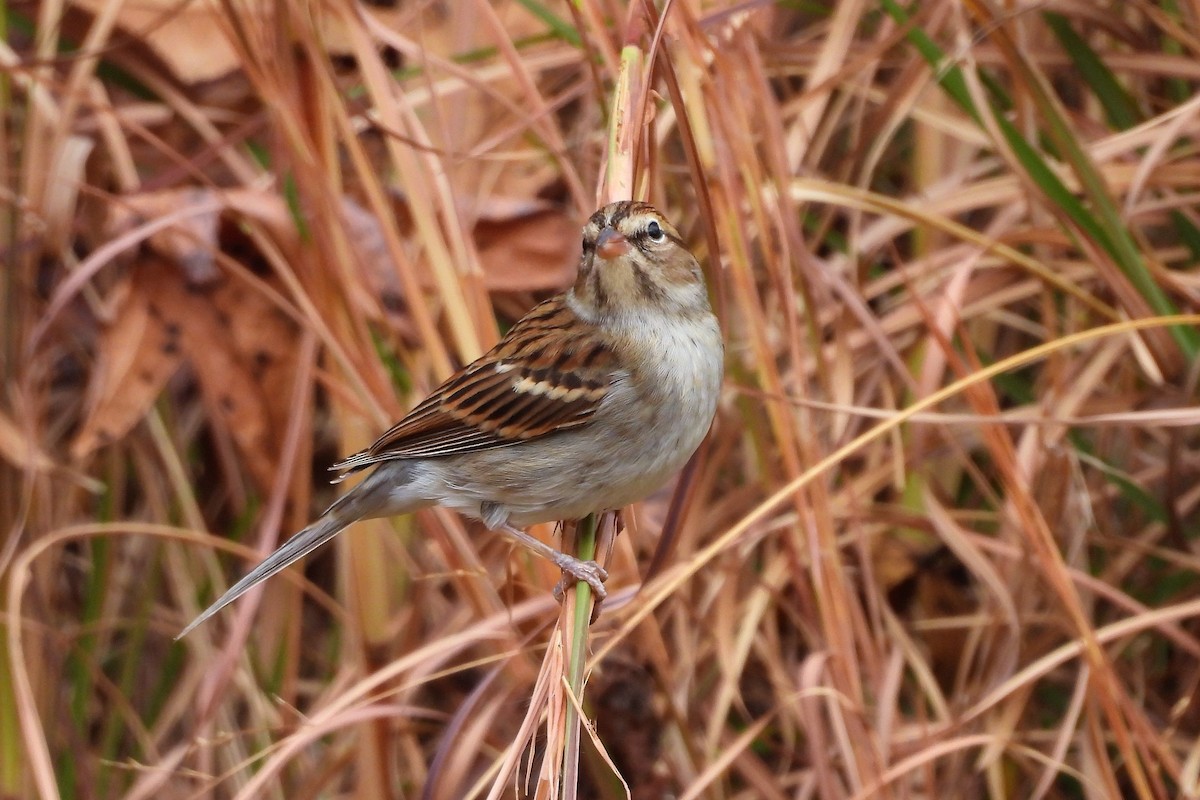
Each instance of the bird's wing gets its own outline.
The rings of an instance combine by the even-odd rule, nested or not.
[[[331,467],[345,475],[392,459],[433,458],[508,446],[586,424],[603,401],[618,370],[612,350],[595,334],[593,326],[582,321],[561,297],[543,302],[518,322],[490,352],[458,371],[367,449]]]

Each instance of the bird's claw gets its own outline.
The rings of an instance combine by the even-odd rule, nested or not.
[[[595,561],[584,561],[565,555],[560,559],[556,559],[556,563],[562,570],[563,574],[553,591],[556,600],[561,603],[565,595],[565,591],[578,581],[586,582],[595,594],[595,603],[593,609],[591,621],[595,622],[599,615],[600,605],[607,596],[607,592],[604,583],[608,576],[608,572]]]

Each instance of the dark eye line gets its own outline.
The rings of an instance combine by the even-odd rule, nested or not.
[[[663,239],[657,241],[651,238],[647,230],[641,230],[627,237],[643,249],[645,244],[652,244],[658,246],[662,245],[669,241],[684,248],[684,242],[678,237],[665,230],[660,228]]]

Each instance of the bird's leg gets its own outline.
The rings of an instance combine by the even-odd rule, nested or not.
[[[618,511],[604,511],[599,517],[596,539],[596,553],[604,551],[606,563],[611,557],[613,544],[618,531]],[[553,589],[553,593],[557,601],[562,602],[567,589],[571,588],[574,582],[564,573],[560,580]],[[589,624],[595,624],[599,618],[606,595],[598,592],[593,604]]]
[[[598,601],[602,601],[608,594],[603,584],[609,575],[596,561],[583,561],[558,550],[506,523],[495,527],[496,531],[507,538],[555,564],[566,574],[589,584],[595,594]],[[556,597],[560,593],[556,587]]]

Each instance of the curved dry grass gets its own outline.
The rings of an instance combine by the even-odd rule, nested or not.
[[[9,7],[0,71],[4,245],[0,487],[5,657],[0,663],[0,797],[552,797],[820,798],[1200,796],[1196,421],[1200,224],[1195,208],[1199,13],[1188,4],[1052,3],[1002,10],[989,3],[666,4],[663,24],[640,3],[501,4],[128,6],[93,1]],[[630,513],[609,557],[611,601],[590,631],[548,597],[556,576],[446,511],[362,524],[299,574],[273,582],[179,644],[171,636],[235,574],[330,499],[323,467],[364,443],[542,296],[569,282],[578,222],[601,200],[633,192],[660,204],[702,255],[727,339],[727,384],[717,425],[681,482]],[[217,43],[199,57],[187,44],[201,31]]]

